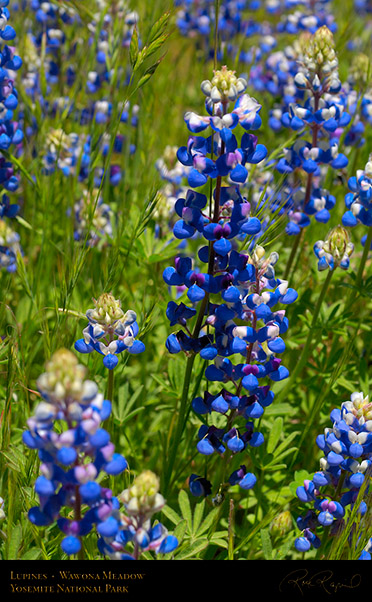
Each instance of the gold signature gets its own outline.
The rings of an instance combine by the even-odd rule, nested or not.
[[[298,569],[287,574],[282,580],[279,585],[279,591],[283,591],[284,586],[296,589],[302,595],[304,595],[304,589],[316,588],[320,588],[329,595],[336,594],[342,589],[353,589],[358,588],[361,584],[361,575],[357,573],[342,581],[337,581],[334,577],[334,573],[330,570],[324,570],[312,574],[306,569]]]

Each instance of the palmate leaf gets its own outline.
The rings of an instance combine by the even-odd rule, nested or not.
[[[204,519],[199,528],[198,529],[197,533],[199,536],[205,533],[212,527],[216,520],[218,516],[219,512],[219,508],[217,507],[213,509],[212,509]],[[225,533],[227,533],[226,530]]]
[[[206,506],[204,499],[199,502],[192,508],[188,494],[185,490],[181,490],[178,496],[178,500],[181,516],[174,510],[167,505],[162,509],[163,514],[176,526],[174,533],[175,535],[180,534],[179,547],[175,554],[175,559],[191,558],[195,559],[197,555],[211,545],[217,546],[224,549],[228,548],[227,538],[228,534],[227,530],[220,531],[216,531],[216,526],[219,516],[220,510],[219,506],[214,508],[203,518]]]
[[[184,538],[187,531],[187,521],[183,518],[176,526],[173,532],[173,534],[178,540],[179,544],[181,544],[182,543]]]
[[[113,405],[113,412],[114,418],[118,421],[121,426],[132,417],[138,413],[144,410],[144,406],[134,408],[131,412],[131,409],[134,405],[139,397],[143,389],[143,385],[140,385],[133,394],[129,397],[129,385],[127,381],[123,386],[119,388],[118,403]]]

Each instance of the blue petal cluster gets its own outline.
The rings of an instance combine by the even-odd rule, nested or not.
[[[351,117],[345,104],[338,95],[341,89],[341,83],[338,76],[337,61],[332,34],[328,27],[324,26],[317,30],[304,45],[303,54],[297,57],[302,67],[293,78],[292,84],[305,95],[301,101],[294,92],[294,100],[281,110],[275,109],[270,122],[275,130],[285,127],[300,133],[299,137],[291,147],[284,150],[284,156],[280,158],[276,165],[277,172],[287,174],[287,178],[296,192],[296,211],[289,219],[287,234],[299,234],[301,229],[309,225],[311,216],[321,223],[326,223],[330,218],[330,212],[335,204],[335,197],[323,188],[321,167],[326,164],[336,170],[345,168],[349,163],[345,154],[339,152],[339,140],[340,134],[350,122]],[[297,186],[293,174],[304,173],[307,183],[302,187]],[[310,141],[301,135],[311,133]],[[288,90],[293,93],[292,87]]]
[[[11,227],[8,220],[16,217],[19,210],[19,205],[11,202],[7,193],[14,193],[19,188],[19,177],[15,173],[13,164],[7,157],[7,152],[18,155],[23,138],[23,130],[14,116],[18,107],[18,95],[14,80],[15,75],[22,65],[22,61],[15,51],[14,42],[16,35],[14,28],[9,24],[10,14],[8,8],[9,0],[0,0],[0,38],[1,42],[0,51],[0,185],[3,192],[0,202],[0,268],[5,268],[9,273],[17,270],[17,255],[22,253],[19,236]]]
[[[81,538],[92,530],[94,524],[98,528],[118,505],[111,491],[98,483],[97,479],[102,471],[109,475],[118,475],[128,467],[124,457],[116,453],[109,434],[100,424],[110,416],[112,404],[99,393],[97,385],[92,381],[84,379],[85,369],[77,363],[75,356],[67,350],[57,351],[47,365],[47,371],[39,377],[37,383],[42,399],[36,408],[34,415],[28,420],[28,430],[23,433],[23,442],[29,448],[38,451],[41,475],[35,481],[35,492],[39,496],[40,506],[31,507],[28,514],[29,520],[37,526],[47,526],[56,523],[65,536],[60,546],[67,555],[77,554],[81,548]],[[65,518],[65,508],[73,509],[75,518]]]
[[[97,527],[100,537],[98,544],[101,553],[113,560],[138,560],[142,552],[152,550],[159,554],[165,554],[174,551],[178,545],[178,539],[169,533],[161,522],[151,523],[152,516],[161,510],[165,504],[165,500],[159,492],[159,481],[152,471],[145,471],[136,477],[131,487],[123,491],[118,497],[124,505],[124,512],[120,513],[116,508],[106,520]]]
[[[320,546],[322,540],[314,533],[322,527],[331,527],[331,534],[339,534],[343,528],[348,508],[352,509],[357,499],[360,490],[370,469],[372,454],[372,414],[368,396],[364,396],[362,392],[356,392],[351,395],[350,400],[341,404],[341,408],[333,410],[330,415],[332,427],[325,429],[324,434],[318,435],[316,442],[324,454],[320,461],[320,470],[315,472],[311,480],[305,480],[303,484],[296,489],[297,496],[302,503],[311,503],[313,507],[305,516],[298,519],[297,524],[302,533],[300,537],[296,539],[295,546],[298,551],[307,551],[312,545],[316,548]],[[368,485],[358,508],[358,514],[362,517],[367,513]],[[363,552],[362,559],[366,559],[367,555]]]
[[[86,354],[95,351],[103,355],[103,364],[110,370],[114,369],[118,363],[118,354],[124,351],[134,354],[142,353],[145,349],[145,344],[141,341],[136,339],[139,329],[136,313],[129,309],[125,314],[121,308],[120,301],[115,299],[111,294],[103,293],[95,302],[95,308],[87,310],[86,315],[89,322],[87,326],[83,331],[83,338],[75,341],[75,348],[78,352]]]
[[[209,389],[200,397],[193,399],[192,408],[196,414],[207,416],[214,413],[226,416],[226,426],[220,429],[205,422],[198,431],[197,449],[202,455],[229,453],[233,455],[250,447],[257,447],[263,443],[263,435],[254,431],[254,420],[261,417],[265,408],[273,402],[274,394],[265,380],[276,382],[288,377],[288,371],[276,355],[284,352],[285,344],[282,336],[289,326],[284,310],[276,306],[292,304],[297,299],[297,292],[275,276],[276,252],[266,258],[264,249],[257,245],[249,255],[237,250],[240,240],[249,242],[261,229],[262,225],[259,219],[251,215],[251,206],[241,194],[238,182],[244,183],[247,175],[244,163],[255,158],[260,161],[266,156],[266,149],[257,143],[257,137],[244,132],[240,150],[232,130],[238,126],[257,128],[260,124],[259,105],[244,93],[244,85],[225,69],[215,73],[214,79],[202,83],[202,89],[214,106],[214,111],[210,117],[200,117],[187,112],[185,120],[189,128],[200,131],[212,126],[214,133],[208,139],[192,136],[187,147],[180,147],[178,154],[179,162],[195,166],[189,173],[189,183],[196,187],[211,180],[216,182],[212,196],[214,209],[210,210],[207,196],[190,188],[185,197],[176,201],[175,210],[180,218],[172,230],[177,239],[192,238],[196,233],[207,242],[201,241],[196,258],[178,255],[173,266],[166,267],[162,277],[169,287],[183,288],[190,303],[170,301],[167,308],[167,316],[171,325],[179,328],[168,336],[166,346],[170,353],[199,354],[202,359],[210,362],[205,371],[205,378],[211,383],[222,383],[222,388],[212,394]],[[255,478],[242,464],[230,477],[229,484],[237,484],[246,489],[254,486]],[[194,474],[189,483],[192,495],[208,495],[211,490],[206,479]],[[231,113],[227,112],[228,94],[235,105]],[[225,177],[235,183],[226,187],[222,182]],[[240,363],[235,363],[232,358],[237,355],[241,357]],[[227,84],[220,87],[221,78]]]
[[[345,203],[347,210],[344,214],[342,220],[343,225],[349,227],[353,227],[360,223],[368,227],[372,227],[372,159],[370,159],[363,170],[358,170],[356,175],[348,179],[348,187],[350,192],[345,195]]]

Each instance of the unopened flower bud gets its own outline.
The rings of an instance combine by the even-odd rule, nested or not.
[[[229,101],[235,101],[238,97],[247,88],[247,83],[245,79],[236,77],[235,71],[229,70],[224,66],[219,70],[214,71],[214,75],[211,81],[205,80],[201,83],[201,91],[215,103],[221,102],[225,103]]]
[[[331,254],[335,260],[340,260],[346,252],[350,256],[353,250],[350,247],[349,235],[346,229],[341,226],[337,226],[331,230],[327,237],[325,244],[323,247],[325,251]]]
[[[151,515],[161,510],[165,503],[163,496],[159,492],[159,479],[153,472],[146,470],[136,477],[131,487],[125,490],[118,496],[120,501],[124,503],[127,513],[134,515],[140,514],[145,516],[147,515]]]
[[[123,317],[124,313],[121,307],[120,300],[115,299],[111,293],[104,293],[97,299],[99,300],[94,300],[95,306],[94,310],[89,310],[89,318],[101,324],[106,326],[114,324],[118,320]]]
[[[292,518],[290,511],[284,511],[277,515],[273,520],[270,526],[270,530],[272,535],[282,537],[291,531],[293,527]]]
[[[46,371],[38,378],[37,383],[39,390],[52,402],[58,402],[70,398],[79,401],[83,393],[84,377],[87,369],[82,365],[78,363],[76,356],[68,350],[62,348],[55,353],[46,365]]]

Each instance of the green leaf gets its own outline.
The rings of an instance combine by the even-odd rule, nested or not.
[[[274,454],[273,454],[275,458],[281,454],[290,444],[296,437],[299,433],[299,431],[295,431],[288,435],[282,443],[276,447]]]
[[[194,510],[193,523],[193,533],[196,534],[200,525],[203,516],[205,505],[205,501],[204,498],[201,502],[197,503]]]
[[[270,536],[269,531],[268,529],[261,529],[260,532],[262,545],[262,549],[265,560],[272,560],[272,552],[273,552],[271,540]]]
[[[210,513],[205,517],[199,529],[198,530],[198,535],[204,534],[211,527],[219,513],[220,509],[217,507],[212,509]]]
[[[22,528],[20,523],[16,524],[11,531],[11,536],[9,540],[8,551],[8,560],[16,560],[18,557],[19,550],[22,540]]]
[[[180,490],[178,498],[178,501],[179,505],[183,518],[185,518],[188,524],[189,531],[191,532],[192,528],[192,514],[190,502],[187,494],[185,490]]]
[[[283,463],[279,463],[281,464],[270,464],[266,466],[265,465],[265,470],[268,471],[277,471],[288,468],[287,467],[287,465]],[[296,449],[297,451],[297,448]]]
[[[25,468],[26,458],[22,450],[14,445],[10,445],[7,451],[3,451],[2,454],[6,459],[6,466],[14,472],[18,472],[25,476]]]
[[[296,495],[296,490],[298,486],[302,486],[304,481],[308,479],[311,480],[312,476],[308,471],[304,470],[299,470],[301,471],[295,471],[294,480],[289,484],[289,488],[291,492],[294,495]]]
[[[29,171],[25,168],[20,160],[9,152],[6,152],[2,151],[2,154],[6,155],[14,165],[16,165],[21,172],[25,176],[32,186],[37,187],[39,186],[37,180],[34,180],[34,179]]]
[[[283,418],[280,416],[275,420],[268,439],[267,448],[267,453],[269,454],[273,453],[274,449],[275,449],[281,435],[283,427]]]
[[[206,539],[200,539],[187,546],[176,555],[175,560],[181,560],[186,558],[195,557],[208,546],[210,540]]]
[[[175,525],[179,524],[182,519],[174,510],[167,505],[165,505],[162,509],[162,513]]]
[[[42,554],[42,550],[41,550],[38,548],[32,548],[29,550],[24,554],[22,556],[21,560],[37,560]]]
[[[270,469],[273,464],[278,462],[279,460],[282,461],[285,457],[298,451],[298,447],[293,447],[286,450],[279,454],[275,455],[275,456],[271,462],[265,466],[265,469]]]
[[[118,404],[113,404],[113,410],[114,418],[122,425],[126,422],[132,417],[145,409],[144,406],[138,407],[131,411],[132,407],[141,393],[143,389],[143,385],[139,386],[129,399],[129,385],[127,381],[123,386],[119,388]]]
[[[177,525],[174,530],[173,533],[174,536],[177,537],[179,544],[181,544],[187,530],[187,521],[183,518]]]

